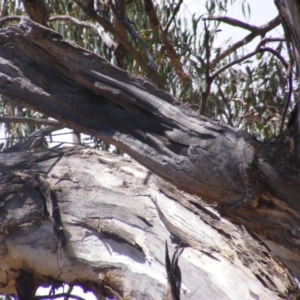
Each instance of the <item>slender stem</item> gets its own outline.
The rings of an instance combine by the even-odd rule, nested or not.
[[[228,56],[241,47],[244,46],[250,42],[255,38],[258,36],[263,36],[268,32],[278,26],[281,22],[280,18],[278,15],[277,17],[265,24],[259,27],[254,31],[253,31],[248,35],[239,41],[234,44],[223,52],[216,58],[211,62],[211,67],[214,67],[219,61]]]
[[[43,119],[37,118],[17,117],[6,117],[8,116],[2,117],[0,115],[0,122],[5,123],[23,123],[32,124],[43,125],[47,125],[58,126],[63,125],[62,123],[52,120]]]
[[[180,7],[183,2],[183,0],[179,0],[179,1],[174,10],[172,16],[168,22],[166,26],[163,31],[166,34],[168,31],[169,27],[174,20],[176,16],[179,11]]]
[[[213,80],[210,75],[210,44],[209,46],[210,31],[209,31],[207,26],[206,21],[204,21],[204,25],[205,33],[204,39],[206,54],[206,61],[205,76],[206,86],[205,91],[206,92],[202,93],[202,99],[200,109],[200,113],[202,116],[205,112],[207,101],[208,96],[209,96],[211,84]]]
[[[288,109],[290,105],[293,89],[293,73],[292,71],[293,61],[292,61],[289,66],[288,72],[288,77],[289,89],[288,94],[286,100],[285,106],[283,111],[282,116],[280,128],[280,132],[279,130],[280,134],[283,130],[284,125]]]

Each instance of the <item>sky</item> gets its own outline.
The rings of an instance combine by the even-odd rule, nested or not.
[[[258,26],[263,24],[267,22],[276,17],[278,13],[273,1],[274,0],[249,0],[249,3],[251,3],[251,15],[249,20],[245,20],[241,11],[241,4],[242,0],[237,0],[233,6],[228,6],[228,11],[227,16],[238,19],[242,21],[246,21],[251,24]],[[222,32],[218,34],[217,39],[217,43],[220,43],[220,45],[229,38],[231,38],[232,44],[242,38],[250,32],[241,29],[235,28],[231,26],[222,24],[221,26]],[[180,16],[188,18],[194,13],[199,15],[203,13],[204,9],[203,9],[205,1],[203,0],[184,0],[183,4],[183,8],[180,12]],[[83,292],[80,288],[77,288],[75,294],[80,296],[87,300],[96,300],[96,297],[91,293],[87,294]],[[59,141],[72,142],[71,136],[69,135],[60,136],[54,137],[54,141]],[[276,28],[271,35],[276,36],[282,36],[282,30]],[[253,50],[258,43],[258,39],[250,45],[248,51]],[[48,290],[44,289],[39,289],[38,292],[39,295],[46,295]],[[70,129],[66,129],[67,132],[70,132]],[[2,138],[3,133],[0,135]],[[61,300],[64,298],[60,298]]]

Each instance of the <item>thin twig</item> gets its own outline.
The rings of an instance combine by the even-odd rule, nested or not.
[[[211,76],[212,79],[215,79],[218,75],[234,65],[238,64],[251,57],[258,53],[266,52],[270,52],[278,57],[279,59],[286,68],[288,67],[288,65],[285,60],[280,54],[274,50],[270,48],[266,47],[266,48],[257,49],[238,59],[233,61],[214,72]],[[272,51],[269,50],[271,49]],[[276,52],[276,54],[274,53]]]
[[[112,9],[125,29],[129,32],[133,39],[138,41],[142,47],[144,52],[146,53],[148,59],[148,63],[152,69],[153,71],[157,72],[157,67],[151,54],[146,45],[139,35],[133,28],[131,25],[129,20],[119,0],[115,0],[115,4],[114,5],[111,1],[111,5]]]
[[[152,0],[144,0],[144,4],[146,13],[148,17],[150,25],[153,30],[157,30],[157,28],[159,28],[160,36],[160,38],[162,42],[165,46],[165,48],[168,54],[168,56],[174,67],[175,72],[178,77],[183,85],[185,86],[190,83],[190,78],[188,74],[184,71],[184,68],[180,60],[180,58],[176,51],[175,47],[169,39],[166,31],[162,29],[162,25],[160,23],[157,15],[155,9],[154,5]]]
[[[259,35],[263,36],[269,31],[273,29],[278,26],[281,23],[279,15],[277,17],[265,24],[257,28],[259,29],[254,32],[252,32],[248,35],[239,41],[234,44],[223,52],[211,62],[211,68],[215,66],[219,61],[231,54],[239,48],[246,45]]]
[[[45,125],[49,125],[58,126],[63,125],[63,124],[57,121],[44,119],[38,118],[17,117],[0,116],[0,122],[3,123],[25,123],[30,124]]]
[[[4,23],[9,22],[16,21],[20,21],[22,17],[20,16],[14,15],[10,15],[12,16],[8,16],[0,18],[0,27],[2,27]]]
[[[226,97],[225,96],[222,89],[219,84],[216,83],[219,91],[221,95],[222,99],[226,106],[228,110],[229,116],[224,110],[224,114],[227,116],[229,125],[232,127],[234,127],[233,123],[232,122],[231,113],[231,109]]]
[[[211,82],[212,84],[213,79],[210,75],[210,44],[209,46],[210,31],[209,31],[205,20],[204,22],[204,27],[205,31],[204,40],[206,53],[205,74],[205,79],[206,83],[205,92],[202,92],[202,96],[200,109],[200,113],[202,116],[205,112],[207,100],[208,96],[210,92]]]
[[[165,249],[165,263],[168,281],[169,287],[169,291],[172,296],[172,300],[180,300],[180,289],[181,285],[180,270],[178,265],[178,261],[180,256],[182,253],[184,248],[180,248],[180,244],[177,246],[175,251],[172,257],[172,260],[170,259],[167,241],[166,240]]]
[[[163,30],[163,31],[166,35],[171,24],[174,20],[179,10],[181,5],[183,2],[183,0],[179,0],[179,1],[174,10],[172,16],[168,22],[166,26]]]
[[[85,299],[79,296],[75,295],[69,295],[65,293],[61,293],[59,294],[52,295],[40,296],[35,296],[34,300],[40,300],[55,299],[67,296],[69,296],[69,298],[77,300],[85,300]]]
[[[286,69],[290,68],[289,67],[289,65],[286,61],[282,55],[281,55],[275,50],[269,47],[266,47],[259,49],[259,52],[269,52],[271,53],[279,59],[285,68]]]
[[[257,47],[255,48],[258,48],[266,44],[266,43],[273,42],[283,42],[287,41],[283,38],[277,37],[275,38],[271,37],[267,37],[269,38],[265,38],[261,39]]]
[[[64,299],[65,300],[69,300],[70,298],[71,297],[72,297],[71,293],[74,287],[74,285],[70,285],[66,293],[66,295]]]
[[[49,22],[61,21],[70,22],[78,26],[83,27],[90,28],[99,34],[102,40],[110,50],[111,48],[112,50],[116,48],[116,44],[115,43],[102,28],[103,27],[89,22],[80,21],[77,19],[73,17],[66,15],[57,15],[59,16],[54,16],[49,18]]]
[[[91,29],[96,29],[96,25],[93,24],[88,22],[80,21],[77,19],[73,17],[66,15],[57,15],[49,18],[49,22],[60,21],[68,21],[73,23],[79,26],[93,28]]]
[[[47,126],[30,134],[29,136],[25,137],[23,141],[19,142],[8,148],[3,150],[3,152],[8,153],[23,151],[32,150],[43,146],[45,136],[46,136],[52,132],[63,128],[64,126],[60,124],[61,125],[51,126]]]
[[[204,37],[206,56],[206,63],[205,74],[206,84],[207,84],[210,78],[210,45],[209,46],[210,31],[208,29],[206,22],[204,21],[205,36]]]
[[[107,18],[102,11],[97,12],[93,10],[89,10],[88,7],[79,0],[74,0],[75,3],[93,20],[100,24],[103,28],[111,33],[116,39],[120,43],[129,51],[134,59],[144,72],[150,76],[157,86],[164,89],[164,85],[158,73],[148,66],[143,60],[131,43],[127,40],[126,36],[121,35]]]
[[[258,26],[251,25],[249,24],[236,19],[225,16],[207,16],[209,17],[202,19],[204,20],[215,21],[219,21],[235,27],[240,27],[240,28],[248,30],[252,32],[255,32],[260,30]]]
[[[280,134],[283,130],[283,129],[286,117],[289,106],[290,106],[293,89],[293,74],[292,69],[293,65],[293,61],[291,61],[289,67],[288,72],[287,70],[288,77],[289,89],[288,94],[286,100],[285,106],[283,111],[282,116],[280,128]]]

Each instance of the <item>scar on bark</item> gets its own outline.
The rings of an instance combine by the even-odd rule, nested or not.
[[[56,246],[57,253],[58,273],[58,279],[61,273],[62,263],[62,247],[66,244],[66,240],[63,228],[57,199],[55,192],[52,189],[49,183],[39,174],[36,179],[37,179],[38,183],[37,189],[42,197],[43,205],[43,219],[49,219],[53,226],[55,242]]]
[[[166,240],[165,249],[165,259],[166,269],[168,280],[168,288],[166,300],[180,300],[181,275],[181,272],[178,263],[179,258],[182,253],[184,249],[180,246],[182,245],[180,243],[176,248],[171,261],[170,259],[167,241]]]

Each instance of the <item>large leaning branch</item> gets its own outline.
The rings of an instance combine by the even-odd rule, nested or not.
[[[213,202],[217,203],[222,214],[253,231],[269,246],[292,271],[294,275],[300,278],[300,251],[298,246],[297,229],[300,221],[299,184],[299,168],[297,167],[299,139],[295,138],[292,128],[280,136],[264,143],[260,143],[244,132],[240,132],[204,117],[200,117],[194,112],[186,108],[164,91],[157,88],[145,79],[136,77],[111,65],[104,59],[62,38],[60,34],[24,18],[21,24],[8,27],[0,31],[0,90],[11,102],[32,108],[48,115],[78,131],[87,133],[113,144],[136,159],[150,170],[179,188]],[[15,57],[23,57],[17,61]]]

